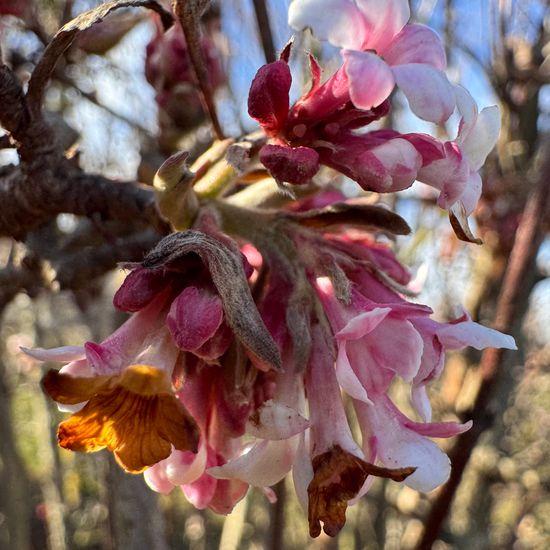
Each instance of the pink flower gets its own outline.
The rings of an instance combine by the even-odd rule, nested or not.
[[[457,202],[463,205],[466,216],[471,214],[475,207],[481,194],[482,184],[478,171],[484,163],[487,156],[494,146],[500,132],[500,120],[499,111],[496,106],[486,107],[479,113],[475,101],[465,89],[457,85],[455,91],[459,112],[461,116],[458,134],[454,141],[442,143],[430,136],[421,134],[411,134],[402,136],[415,146],[422,158],[422,165],[418,172],[417,179],[439,190],[438,206],[450,210]]]
[[[371,455],[373,461],[378,459],[388,468],[414,467],[415,471],[404,480],[405,484],[418,491],[429,492],[448,480],[451,466],[448,458],[430,438],[442,438],[453,437],[470,429],[472,422],[460,424],[454,422],[424,423],[414,422],[401,413],[386,395],[375,397],[371,405],[358,401],[354,401],[354,406],[362,433],[363,443]]]
[[[421,118],[438,123],[447,120],[454,110],[456,103],[452,87],[443,72],[446,65],[445,52],[440,40],[434,31],[422,25],[406,25],[410,15],[408,0],[389,0],[382,3],[376,0],[294,0],[289,9],[289,25],[298,30],[309,27],[319,39],[326,40],[342,49],[345,75],[348,82],[351,99],[356,107],[367,110],[378,105],[388,97],[396,84],[407,97],[412,111]]]
[[[290,72],[287,61],[291,48],[287,46],[278,61],[261,67],[251,85],[248,104],[250,116],[257,120],[267,135],[273,139],[274,143],[265,145],[260,152],[260,159],[276,180],[297,184],[308,183],[317,172],[321,164],[334,168],[358,182],[363,188],[380,192],[396,191],[411,186],[422,163],[421,156],[412,144],[395,132],[382,131],[359,135],[354,131],[387,114],[390,106],[385,97],[380,100],[380,104],[366,110],[357,107],[353,101],[345,72],[341,69],[321,85],[320,80],[320,68],[310,55],[310,65],[313,79],[310,91],[289,108]]]

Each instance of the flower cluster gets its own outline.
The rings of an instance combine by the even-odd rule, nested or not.
[[[281,196],[279,209],[260,208],[262,201],[254,199],[255,184],[242,189],[235,170],[223,168],[223,192],[214,199],[192,187],[209,170],[205,162],[197,174],[174,175],[184,154],[170,158],[158,174],[170,173],[170,192],[193,198],[195,216],[186,230],[166,236],[140,263],[126,266],[130,271],[114,298],[115,307],[131,314],[126,322],[103,342],[48,350],[25,350],[39,360],[69,362],[58,371],[50,370],[43,379],[44,390],[71,416],[58,426],[59,445],[75,451],[111,450],[125,471],[144,474],[149,487],[166,494],[178,486],[195,506],[228,514],[252,484],[274,498],[270,487],[292,472],[296,493],[307,514],[311,536],[338,534],[345,522],[346,509],[367,492],[375,476],[393,479],[421,491],[430,491],[446,481],[451,471],[448,458],[430,438],[446,438],[465,432],[472,423],[433,422],[427,388],[442,372],[446,350],[493,347],[516,348],[513,338],[473,322],[466,313],[448,322],[434,321],[430,307],[412,301],[407,290],[411,277],[389,246],[376,239],[379,234],[403,235],[411,231],[404,220],[389,210],[360,199],[351,202],[337,190],[315,188],[312,196],[298,200]],[[468,91],[449,83],[444,73],[445,55],[438,36],[424,26],[407,24],[409,11],[407,1],[294,0],[289,19],[294,28],[311,27],[316,35],[342,48],[343,67],[321,84],[321,68],[311,55],[312,89],[290,107],[289,45],[278,60],[259,69],[250,89],[249,110],[266,135],[257,156],[276,180],[293,184],[309,183],[322,163],[350,177],[366,190],[389,193],[407,188],[417,178],[440,190],[439,205],[452,210],[458,203],[466,214],[473,210],[482,186],[477,172],[493,143],[498,125],[493,108],[479,112]],[[390,112],[389,95],[397,84],[418,116],[438,123],[446,120],[456,108],[462,118],[456,140],[443,142],[424,134],[402,134],[390,129],[366,132],[363,128]],[[392,385],[398,379],[408,386],[416,420],[405,415],[393,400]],[[357,441],[346,413],[346,403],[353,408],[360,437]],[[173,205],[192,203],[174,199]]]
[[[289,92],[292,79],[288,63],[290,45],[282,52],[280,60],[260,68],[252,84],[249,97],[249,112],[273,141],[262,149],[260,159],[276,179],[295,184],[307,183],[317,173],[320,164],[331,167],[359,183],[363,189],[384,193],[404,190],[417,179],[440,191],[438,205],[446,209],[458,208],[467,216],[473,211],[481,192],[481,181],[478,172],[496,141],[500,126],[498,108],[490,107],[478,112],[477,105],[467,90],[448,81],[443,71],[446,65],[445,52],[438,36],[424,25],[408,24],[409,9],[407,0],[398,0],[382,3],[371,0],[295,0],[291,5],[289,19],[292,26],[298,29],[308,26],[320,38],[342,48],[343,66],[321,85],[321,68],[310,54],[311,89],[289,109]],[[396,84],[406,96],[412,111],[420,118],[439,123],[446,121],[457,108],[461,119],[458,135],[453,141],[441,142],[429,135],[416,133],[404,134],[388,129],[366,132],[363,128],[389,113],[389,97]]]

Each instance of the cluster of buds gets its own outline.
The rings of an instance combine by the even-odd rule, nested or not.
[[[164,238],[140,263],[126,266],[130,271],[114,298],[114,305],[132,316],[102,343],[88,342],[82,347],[25,350],[39,360],[68,362],[60,371],[50,370],[42,381],[45,390],[71,417],[59,425],[59,444],[76,452],[109,449],[126,472],[143,473],[150,487],[165,494],[178,486],[195,506],[228,514],[252,484],[273,498],[271,487],[292,471],[297,496],[307,513],[310,533],[336,535],[345,523],[346,509],[368,491],[375,476],[393,479],[421,491],[430,491],[446,481],[451,470],[448,458],[430,438],[448,438],[469,429],[471,423],[433,422],[426,386],[441,375],[446,350],[493,347],[516,348],[513,338],[473,322],[466,313],[446,323],[433,320],[431,308],[410,300],[410,273],[397,259],[390,246],[377,240],[377,235],[405,235],[411,230],[403,219],[389,210],[361,199],[349,201],[340,191],[311,183],[321,163],[353,179],[366,191],[398,192],[419,179],[439,189],[439,206],[469,214],[481,192],[478,170],[493,143],[497,127],[494,108],[479,112],[468,92],[447,82],[444,52],[437,35],[423,26],[406,24],[410,13],[406,0],[392,0],[381,4],[373,0],[294,0],[289,21],[295,28],[311,27],[318,36],[342,48],[343,66],[322,84],[320,65],[310,56],[312,88],[290,108],[288,95],[291,82],[288,45],[277,62],[261,67],[250,89],[249,111],[266,134],[257,157],[281,186],[306,185],[311,195],[301,199],[278,196],[279,208],[262,207],[263,182],[242,187],[239,172],[227,163],[210,189],[206,190],[207,166],[170,181],[185,155],[168,160],[158,186],[160,207],[180,230]],[[361,129],[388,113],[395,83],[404,91],[415,114],[442,123],[457,109],[462,118],[457,139],[443,143],[425,134],[401,134],[389,129],[366,132]],[[416,421],[406,416],[393,401],[391,387],[396,378],[409,385]],[[346,414],[346,402],[354,411],[361,437],[357,441]],[[188,215],[173,211],[188,207],[194,211]]]
[[[165,33],[159,20],[155,18],[156,26],[156,33],[146,47],[145,76],[150,85],[155,89],[157,102],[159,109],[159,122],[163,133],[179,130],[179,132],[193,128],[203,122],[205,115],[191,63],[185,38],[181,26],[177,24]],[[203,17],[206,31],[200,39],[200,48],[206,65],[210,87],[214,91],[225,84],[226,78],[221,50],[217,41],[219,14],[212,10]]]

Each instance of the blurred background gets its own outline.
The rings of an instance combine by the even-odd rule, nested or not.
[[[10,265],[23,254],[22,245],[0,238],[0,481],[0,549],[196,549],[410,549],[421,546],[423,525],[434,520],[440,501],[438,491],[424,496],[402,485],[379,479],[359,504],[348,509],[347,524],[337,538],[308,539],[306,517],[294,497],[290,478],[276,486],[277,504],[270,504],[262,492],[252,489],[227,518],[193,508],[178,490],[165,497],[148,490],[141,476],[124,475],[106,452],[83,456],[56,447],[56,426],[63,416],[42,394],[39,384],[44,366],[21,354],[19,348],[79,345],[86,340],[100,341],[124,319],[111,306],[112,295],[124,276],[105,255],[119,242],[119,261],[132,245],[135,257],[154,243],[147,235],[129,241],[130,228],[64,214],[32,235],[26,246],[35,247],[48,262],[39,266],[50,287],[12,284]],[[482,324],[492,324],[501,285],[530,190],[550,180],[550,3],[540,0],[412,0],[413,20],[433,26],[443,37],[447,50],[450,78],[468,88],[481,107],[498,103],[502,116],[502,134],[483,171],[484,192],[471,226],[484,242],[483,247],[458,242],[431,192],[419,183],[389,203],[414,227],[412,235],[397,240],[398,255],[416,274],[420,301],[433,307],[438,318],[447,319],[461,313],[461,304]],[[514,335],[521,351],[504,356],[492,381],[492,397],[482,416],[474,406],[482,379],[477,352],[449,354],[444,375],[430,390],[436,420],[475,419],[482,429],[433,549],[550,549],[550,217],[547,211],[533,245],[537,255],[530,261],[514,304]],[[57,68],[45,98],[48,117],[63,144],[85,171],[150,184],[157,168],[174,150],[187,149],[195,159],[211,143],[211,129],[197,90],[181,31],[174,29],[162,37],[156,17],[143,10],[120,11],[80,35]],[[287,0],[224,0],[213,4],[203,17],[202,48],[222,125],[227,135],[239,136],[255,128],[245,109],[248,89],[256,70],[279,51],[292,34],[286,23]],[[25,83],[50,38],[67,20],[100,3],[94,0],[0,0],[0,37],[3,59]],[[338,53],[305,33],[296,39],[292,60],[294,97],[298,97],[308,83],[304,50],[313,51],[322,61],[326,74],[338,66]],[[406,99],[395,93],[390,123],[400,131],[425,131],[446,139],[456,136],[457,119],[440,129],[414,118],[407,110]],[[13,148],[0,148],[0,170],[19,161]],[[396,385],[394,393],[408,412],[404,389]],[[345,189],[357,194],[356,186],[342,180]],[[440,441],[447,452],[456,442]]]

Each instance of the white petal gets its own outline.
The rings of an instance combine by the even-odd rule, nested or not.
[[[462,143],[462,149],[468,158],[471,169],[475,171],[479,170],[484,163],[487,156],[496,143],[500,130],[500,113],[497,106],[491,106],[483,109],[479,114],[473,127]]]
[[[341,388],[353,398],[366,403],[371,403],[366,390],[353,370],[348,357],[346,347],[346,345],[343,341],[338,347],[338,354],[335,371],[338,382]]]
[[[478,117],[478,108],[476,102],[468,91],[463,87],[457,84],[453,84],[458,111],[461,117],[459,132],[459,134],[456,141],[460,143],[468,136]]]
[[[292,472],[296,495],[305,513],[307,514],[308,508],[308,496],[307,489],[314,475],[309,449],[309,431],[301,434],[299,444],[294,463]]]
[[[446,349],[457,350],[469,346],[479,350],[484,349],[488,347],[501,348],[516,350],[517,348],[513,337],[471,321],[464,321],[466,322],[445,325],[436,333],[439,340]]]
[[[450,474],[450,461],[446,454],[442,452],[434,442],[410,429],[403,426],[401,422],[402,415],[388,400],[377,400],[374,406],[366,409],[372,423],[372,430],[376,437],[378,456],[385,466],[390,468],[417,467],[416,471],[403,482],[413,489],[425,492],[431,491],[446,481]]]
[[[431,405],[427,394],[426,387],[424,384],[417,386],[413,386],[411,389],[411,401],[413,406],[418,413],[421,417],[424,422],[431,422],[432,412]]]
[[[469,176],[465,187],[459,198],[460,202],[463,204],[466,214],[469,215],[473,212],[479,200],[482,190],[482,180],[478,172],[472,171]]]
[[[278,440],[287,439],[292,436],[302,432],[309,426],[309,421],[300,414],[294,409],[281,403],[271,400],[267,400],[249,419],[246,426],[246,432],[251,435],[261,439]]]
[[[298,438],[294,437],[288,440],[276,441],[263,440],[257,443],[246,453],[237,458],[231,460],[224,465],[210,468],[206,471],[212,476],[221,479],[238,479],[255,486],[262,487],[273,485],[282,479],[291,470],[298,444]]]
[[[364,18],[354,2],[350,0],[294,0],[289,7],[288,18],[289,25],[296,30],[302,30],[309,27],[318,39],[325,40],[338,47],[356,49],[361,49],[366,37],[367,28],[364,23]],[[355,32],[350,32],[351,28]]]
[[[85,357],[85,350],[83,346],[64,346],[60,347],[47,349],[43,348],[31,348],[21,347],[20,349],[26,354],[41,361],[63,362],[76,361]]]

